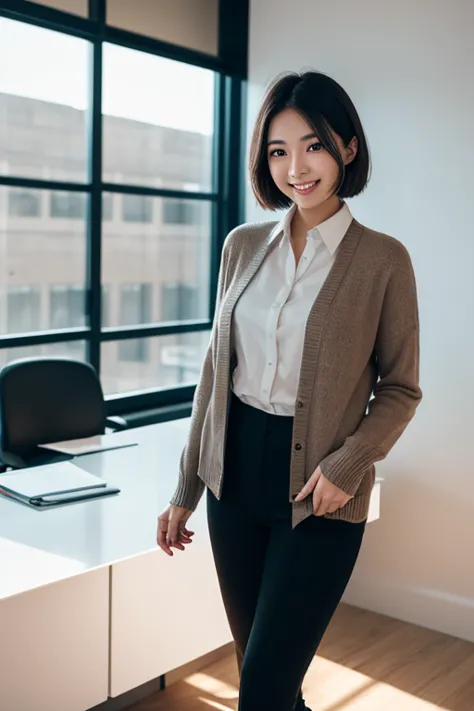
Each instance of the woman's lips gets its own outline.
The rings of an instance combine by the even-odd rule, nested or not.
[[[320,180],[315,181],[309,181],[305,183],[297,184],[292,184],[293,189],[300,195],[307,195],[314,191],[318,187]]]

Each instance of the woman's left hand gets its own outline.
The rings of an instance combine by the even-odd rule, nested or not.
[[[321,516],[327,513],[332,513],[346,504],[352,497],[333,484],[323,475],[319,466],[318,467],[293,501],[299,502],[304,499],[313,491],[313,514]]]

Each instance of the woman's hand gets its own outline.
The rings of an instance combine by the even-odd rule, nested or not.
[[[167,555],[174,556],[171,550],[171,546],[178,548],[180,550],[184,550],[184,545],[191,543],[194,532],[187,529],[185,524],[191,515],[192,511],[182,507],[171,505],[158,516],[157,537],[157,544]]]
[[[332,513],[346,504],[352,497],[333,484],[323,475],[319,466],[318,467],[295,499],[296,502],[303,500],[309,494],[313,491],[313,514],[322,516],[326,513]]]

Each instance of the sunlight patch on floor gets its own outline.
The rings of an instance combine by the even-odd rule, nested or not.
[[[228,706],[202,697],[198,697],[199,701],[200,701],[212,708],[217,710],[218,711],[234,711],[235,706]]]
[[[346,703],[339,704],[336,711],[379,711],[383,708],[386,711],[398,711],[398,709],[403,709],[403,711],[439,711],[444,708],[385,683],[374,683],[371,687]],[[331,711],[331,707],[326,707],[325,711]]]
[[[425,700],[385,682],[379,682],[367,675],[322,657],[316,656],[309,668],[303,686],[303,695],[308,706],[314,711],[387,711],[447,711],[443,707]],[[198,697],[202,704],[218,711],[234,711],[238,698],[238,689],[235,685],[227,683],[210,674],[199,672],[186,677],[185,682],[200,692],[214,698]]]
[[[380,682],[362,673],[321,657],[315,657],[308,671],[303,687],[303,695],[308,705],[315,711],[379,711],[383,709],[387,711],[438,711],[444,708],[413,695],[387,683]]]
[[[197,672],[186,677],[185,682],[190,685],[219,699],[236,699],[238,696],[238,690],[235,686],[222,681],[217,678],[205,673]]]
[[[317,711],[321,710],[328,711],[334,707],[345,711],[351,708],[349,704],[351,700],[370,689],[376,682],[368,676],[322,657],[315,657],[308,670],[303,686],[303,696],[309,706]]]

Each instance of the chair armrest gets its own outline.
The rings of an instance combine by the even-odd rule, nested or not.
[[[106,425],[115,431],[119,430],[123,430],[128,428],[128,424],[126,420],[119,416],[111,416],[106,418]]]

